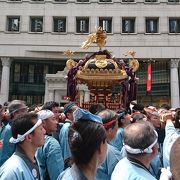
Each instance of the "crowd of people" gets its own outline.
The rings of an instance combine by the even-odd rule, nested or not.
[[[87,180],[162,180],[180,180],[180,108],[175,109],[164,103],[161,107],[147,106],[145,107],[141,104],[132,103],[131,111],[122,108],[115,111],[108,109],[102,104],[93,104],[89,110],[82,109],[74,102],[67,103],[64,107],[60,107],[59,103],[53,101],[47,102],[40,106],[27,107],[25,102],[20,100],[13,100],[0,107],[0,179],[5,180]]]

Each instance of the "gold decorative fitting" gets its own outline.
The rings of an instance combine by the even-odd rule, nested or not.
[[[65,55],[69,58],[71,59],[74,54],[74,51],[71,51],[70,49],[66,49],[68,50],[64,51],[63,55]]]
[[[135,59],[135,56],[136,52],[132,50],[131,50],[127,52],[128,53],[124,55],[127,56],[129,55],[133,57],[131,58],[133,59],[129,60],[129,67],[132,68],[132,71],[135,72],[137,71],[139,67],[139,63],[137,59]]]
[[[102,49],[102,47],[104,47],[106,43],[107,36],[106,31],[104,31],[102,27],[98,27],[97,29],[96,27],[96,32],[93,33],[88,35],[87,40],[82,43],[81,48],[86,49],[88,49],[91,45],[92,43],[96,43],[99,48]]]
[[[73,59],[69,59],[68,61],[67,59],[66,66],[68,70],[69,70],[73,68],[73,67],[78,63],[73,60]]]
[[[134,73],[135,72],[137,71],[139,67],[139,63],[137,59],[132,59],[134,60],[130,60],[129,65],[130,69],[131,67]]]
[[[72,59],[72,57],[74,54],[74,52],[69,49],[65,51],[64,51],[63,55],[65,55],[69,58],[66,63],[66,66],[68,70],[69,70],[74,67],[77,63],[77,62]]]

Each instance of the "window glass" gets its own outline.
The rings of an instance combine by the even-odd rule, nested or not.
[[[168,2],[180,2],[179,0],[168,0]]]
[[[145,0],[145,2],[158,2],[158,0]]]
[[[136,2],[133,0],[122,0],[122,2]]]
[[[20,72],[21,70],[20,75],[21,73],[20,80],[22,83],[26,83],[28,80],[28,64],[21,64]]]
[[[105,18],[101,17],[99,20],[99,27],[100,25],[103,29],[104,30],[108,33],[112,33],[112,18],[111,17],[107,17]]]
[[[53,18],[54,24],[54,32],[66,32],[66,18],[64,17],[55,17]]]
[[[76,18],[76,32],[79,33],[88,33],[89,31],[89,18]]]
[[[33,83],[34,81],[34,65],[32,64],[30,65],[29,66],[29,70],[28,77],[28,81],[29,83]]]
[[[123,18],[122,21],[122,32],[125,33],[134,33],[135,31],[135,18]]]
[[[31,32],[43,32],[43,17],[31,17]]]
[[[112,0],[99,0],[99,2],[112,2]]]
[[[10,31],[19,32],[20,19],[19,15],[18,17],[7,17],[7,31]]]
[[[89,2],[89,0],[77,0],[77,2],[83,2],[81,3],[85,2]]]
[[[15,63],[14,68],[14,82],[20,82],[20,64],[19,63]]]
[[[67,2],[67,0],[55,0],[55,2],[59,2],[59,3],[63,2]]]
[[[180,19],[174,18],[170,18],[169,21],[169,33],[180,33]]]
[[[158,19],[156,18],[147,18],[146,21],[146,33],[157,33],[158,31]]]

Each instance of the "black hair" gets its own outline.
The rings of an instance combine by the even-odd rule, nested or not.
[[[138,114],[132,114],[131,118],[132,117],[131,123],[134,123],[138,121],[143,120],[146,118],[144,114],[140,113],[136,113]]]
[[[47,102],[43,105],[42,110],[43,110],[47,109],[53,111],[51,110],[55,107],[59,107],[59,103],[54,101],[51,101]]]
[[[132,107],[132,111],[133,113],[138,111],[142,113],[144,113],[144,105],[140,104],[136,104]]]
[[[10,118],[13,119],[14,117],[14,113],[17,112],[18,112],[18,110],[23,106],[21,105],[25,105],[25,102],[20,100],[14,100],[10,102],[8,106],[9,114],[10,114]]]
[[[168,104],[163,104],[159,107],[167,110],[168,110],[172,107]]]
[[[103,124],[105,124],[113,120],[114,119],[118,118],[118,116],[116,112],[112,110],[108,109],[104,109],[106,110],[103,110],[99,113],[97,114],[102,118]],[[105,127],[106,131],[107,130],[111,128],[113,129],[115,127],[116,123],[117,122],[113,122],[113,123]]]
[[[91,121],[86,121],[88,120],[80,121],[82,120],[74,122],[71,126],[70,126],[68,134],[68,139],[70,148],[74,162],[78,165],[85,165],[89,163],[97,149],[99,148],[101,143],[105,143],[106,137],[106,133],[104,128],[101,124]]]
[[[92,104],[89,109],[89,111],[93,114],[97,114],[103,110],[107,109],[106,108],[102,103],[98,103],[96,104]]]
[[[174,124],[176,128],[180,128],[180,121],[179,123],[180,119],[180,110],[177,110],[175,113],[174,117],[175,121],[175,124]]]
[[[25,133],[34,126],[35,122],[32,120],[36,120],[38,119],[38,115],[35,113],[26,113],[21,115],[20,115],[12,121],[11,130],[12,130],[12,134],[13,138],[17,138],[17,136],[18,134],[23,135]]]
[[[64,113],[67,117],[67,113],[71,113],[72,111],[72,107],[77,106],[75,102],[70,102],[64,105]]]
[[[119,128],[123,126],[123,122],[124,116],[128,114],[128,111],[125,109],[123,108],[117,111],[118,117],[118,126]]]

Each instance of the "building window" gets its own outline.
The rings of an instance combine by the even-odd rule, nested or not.
[[[7,31],[19,32],[20,18],[21,17],[18,16],[14,17],[7,17]]]
[[[43,32],[43,17],[31,17],[31,30],[30,28],[31,32]]]
[[[78,17],[77,19],[76,17],[76,32],[79,33],[88,33],[89,31],[89,18],[83,17],[82,18]]]
[[[34,2],[43,2],[45,0],[31,0]]]
[[[169,21],[169,33],[180,33],[180,17],[179,19],[175,18],[170,18]]]
[[[20,82],[20,64],[19,63],[15,63],[14,68],[14,82]]]
[[[59,2],[59,3],[63,2],[67,2],[67,0],[55,0],[55,2]]]
[[[158,0],[145,0],[145,2],[158,2]]]
[[[168,0],[168,2],[180,2],[180,0]]]
[[[108,33],[112,33],[112,18],[110,17],[103,17],[99,18],[99,26],[101,26],[105,32],[106,31]]]
[[[122,33],[135,33],[135,18],[123,18],[122,21]]]
[[[77,0],[77,2],[84,3],[85,2],[89,2],[89,0]]]
[[[64,17],[55,17],[53,18],[54,26],[54,30],[52,31],[57,32],[66,32],[66,18]]]
[[[146,18],[146,33],[158,33],[158,18]]]
[[[135,2],[135,0],[122,0],[122,2]]]
[[[33,64],[30,64],[29,67],[28,72],[29,70],[28,77],[28,82],[30,83],[34,83],[34,69],[35,69]]]
[[[98,1],[104,3],[108,2],[112,2],[112,0],[100,0]]]
[[[17,1],[23,1],[21,0],[9,0],[10,2]]]
[[[35,83],[43,84],[43,80],[44,76],[43,78],[44,74],[43,73],[44,69],[44,65],[42,64],[36,64],[35,66],[34,73],[35,78],[34,76]]]

